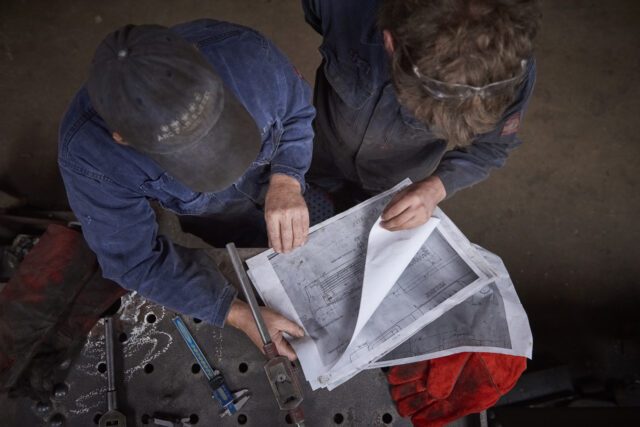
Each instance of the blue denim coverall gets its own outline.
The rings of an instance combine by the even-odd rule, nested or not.
[[[317,72],[314,102],[317,112],[315,127],[313,162],[308,180],[328,189],[344,179],[371,194],[386,190],[408,176],[415,182],[435,174],[441,179],[449,197],[459,190],[477,183],[486,178],[492,168],[498,168],[504,165],[510,151],[522,143],[510,129],[505,132],[505,125],[515,114],[520,122],[532,91],[535,79],[535,60],[530,59],[516,100],[506,111],[502,119],[492,131],[475,137],[473,145],[446,152],[447,143],[433,134],[426,125],[420,122],[398,103],[391,80],[388,53],[384,50],[382,32],[376,25],[379,0],[302,0],[306,21],[324,38],[320,47],[323,61]]]
[[[254,119],[261,133],[262,147],[257,159],[240,179],[227,189],[214,193],[194,192],[175,179],[150,159],[132,148],[114,143],[112,132],[91,106],[86,88],[80,89],[68,108],[60,128],[58,160],[71,207],[82,224],[84,237],[97,256],[105,276],[155,302],[182,313],[199,318],[213,325],[222,326],[237,292],[218,271],[213,261],[203,251],[180,247],[159,234],[156,219],[150,201],[155,201],[184,218],[205,217],[211,227],[228,228],[247,226],[251,229],[252,224],[238,224],[238,215],[246,222],[263,221],[261,210],[271,174],[280,173],[296,178],[305,188],[304,176],[311,162],[314,108],[310,106],[310,89],[285,56],[263,36],[250,29],[230,23],[207,20],[201,20],[174,26],[173,30],[198,48]]]

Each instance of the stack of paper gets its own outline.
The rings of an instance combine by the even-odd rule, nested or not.
[[[249,275],[265,303],[303,326],[307,336],[290,341],[296,351],[307,379],[313,388],[334,388],[364,369],[420,361],[464,351],[493,352],[531,357],[532,339],[528,321],[504,266],[498,257],[471,243],[439,208],[425,225],[412,230],[389,232],[380,227],[379,218],[383,209],[396,192],[411,183],[407,179],[392,189],[312,228],[306,245],[289,254],[278,254],[270,250],[248,260]]]

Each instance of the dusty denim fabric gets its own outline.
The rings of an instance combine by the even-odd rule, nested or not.
[[[528,63],[527,74],[516,100],[508,109],[494,130],[475,137],[472,146],[446,151],[447,142],[436,137],[430,129],[399,104],[390,78],[389,59],[383,45],[382,31],[376,27],[377,13],[380,1],[360,0],[301,0],[306,20],[324,38],[319,50],[324,60],[317,72],[314,102],[317,111],[313,161],[308,180],[330,190],[337,187],[344,180],[361,188],[370,194],[386,190],[408,176],[416,182],[434,174],[441,177],[449,197],[459,190],[479,182],[487,177],[491,169],[503,166],[511,150],[521,144],[515,133],[503,132],[504,125],[512,115],[519,114],[520,121],[532,91],[535,79],[535,62],[532,58]]]
[[[219,326],[223,324],[236,291],[218,271],[212,260],[201,251],[177,246],[159,233],[154,212],[150,204],[152,200],[181,216],[224,217],[231,220],[222,222],[222,227],[254,220],[261,211],[270,176],[274,173],[282,173],[294,177],[305,187],[304,176],[310,164],[313,134],[311,124],[315,112],[310,103],[310,89],[285,56],[263,36],[248,28],[229,23],[210,20],[200,20],[179,25],[172,28],[199,49],[255,120],[263,138],[261,152],[250,168],[234,185],[220,192],[206,193],[195,192],[179,182],[150,159],[130,147],[116,144],[111,137],[112,132],[94,110],[84,87],[77,93],[63,119],[60,131],[58,160],[71,207],[81,222],[85,239],[96,254],[105,276],[159,304]],[[216,228],[216,221],[212,218],[209,227]]]

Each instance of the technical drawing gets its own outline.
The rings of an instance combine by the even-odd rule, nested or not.
[[[404,343],[397,347],[380,360],[384,361],[397,360],[421,354],[433,353],[453,348],[466,346],[511,348],[511,343],[503,299],[496,284],[492,283],[483,288],[483,289],[452,309],[417,333]]]

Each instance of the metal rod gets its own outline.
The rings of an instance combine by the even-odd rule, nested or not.
[[[252,286],[247,275],[234,243],[228,243],[226,247],[230,257],[233,267],[240,282],[241,287],[246,298],[252,314],[256,322],[258,330],[261,336],[262,341],[266,345],[271,343],[271,338],[267,328],[262,317],[261,312],[253,291]]]
[[[116,408],[115,383],[114,351],[113,332],[113,319],[107,316],[104,320],[104,329],[105,337],[106,355],[107,371],[108,387],[107,392],[108,406],[109,410]]]
[[[46,227],[51,224],[54,224],[66,226],[69,222],[69,221],[62,220],[50,218],[24,217],[16,215],[0,214],[0,221],[5,222],[11,222],[15,223],[31,225],[41,227]]]

